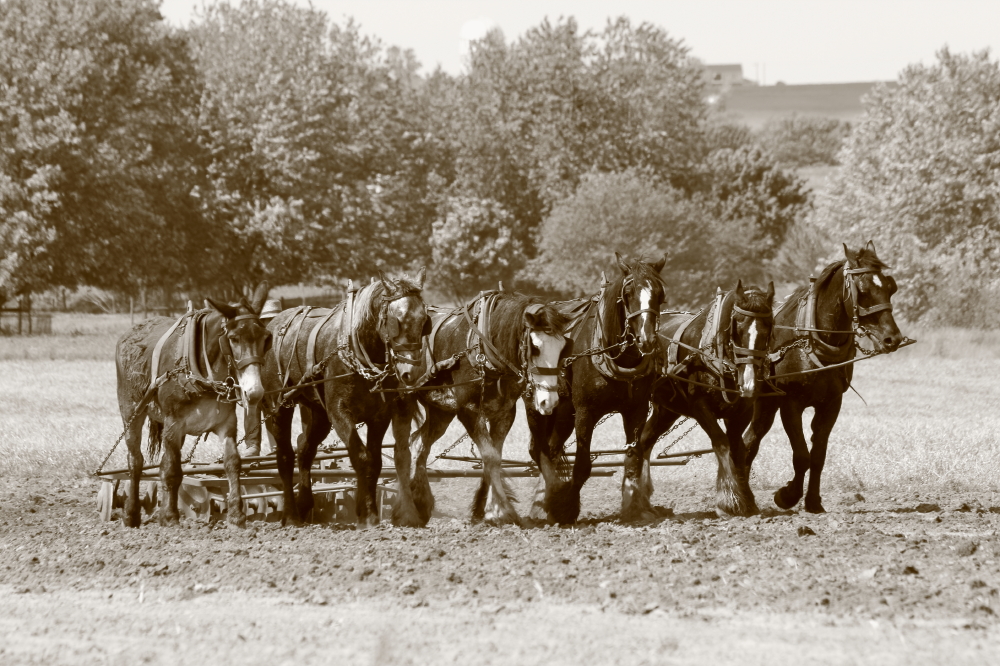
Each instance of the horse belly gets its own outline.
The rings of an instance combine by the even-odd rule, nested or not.
[[[235,406],[231,403],[224,403],[213,398],[205,397],[191,402],[181,413],[177,414],[177,419],[186,435],[197,435],[207,432],[213,432],[231,420],[235,423]]]

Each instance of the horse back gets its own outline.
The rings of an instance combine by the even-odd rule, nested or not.
[[[153,317],[136,324],[119,338],[116,347],[116,369],[119,400],[120,404],[135,403],[140,401],[152,382],[151,371],[153,352],[158,342],[170,329],[176,321],[172,318],[162,317]],[[160,370],[172,365],[163,361],[174,357],[175,340],[167,340],[161,351]]]

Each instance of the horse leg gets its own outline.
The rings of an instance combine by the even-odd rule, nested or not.
[[[702,428],[710,438],[718,463],[716,490],[716,505],[719,510],[730,515],[745,516],[751,515],[757,510],[752,495],[748,495],[748,489],[745,483],[741,483],[742,470],[737,470],[731,455],[730,441],[726,433],[719,425],[710,409],[701,399],[694,403],[694,416]]]
[[[519,524],[519,517],[511,502],[510,491],[503,475],[500,456],[489,433],[485,416],[477,407],[468,404],[457,413],[459,419],[477,446],[483,463],[483,481],[476,494],[473,507],[473,521],[482,520],[490,524],[497,525],[510,523]]]
[[[294,478],[295,455],[291,442],[292,421],[294,413],[294,407],[280,407],[275,415],[266,420],[266,426],[270,436],[274,438],[278,473],[282,483],[283,497],[282,524],[287,525],[300,526],[302,522],[294,494]]]
[[[161,506],[159,512],[159,521],[162,526],[179,524],[178,492],[182,477],[180,457],[185,435],[179,424],[175,420],[165,424],[163,429],[162,444],[163,451],[160,463]]]
[[[141,445],[141,432],[143,423],[146,419],[137,415],[133,419],[127,430],[125,439],[128,452],[128,463],[130,483],[129,494],[125,504],[123,517],[124,523],[127,527],[139,527],[141,523],[140,481],[144,462]],[[150,418],[151,433],[153,422]],[[127,412],[133,412],[130,407]]]
[[[246,517],[242,498],[240,478],[241,468],[241,459],[236,445],[237,425],[237,415],[234,407],[224,422],[215,429],[215,435],[224,441],[224,466],[228,480],[229,490],[227,497],[227,523],[235,527],[246,528]]]
[[[763,438],[770,431],[779,406],[778,401],[771,398],[758,398],[755,402],[750,427],[746,429],[743,435],[745,473],[748,479],[754,461],[759,451],[760,444]]]
[[[422,519],[416,508],[413,496],[411,482],[411,452],[409,447],[411,426],[416,410],[416,403],[414,398],[400,398],[392,412],[391,422],[394,440],[394,462],[397,476],[398,492],[392,508],[392,521],[394,525],[408,527],[424,527],[427,521]]]
[[[384,436],[390,425],[391,417],[372,419],[367,422],[367,439],[366,448],[369,462],[363,484],[360,473],[358,480],[358,492],[357,505],[359,509],[359,521],[362,520],[360,510],[363,505],[366,511],[366,519],[369,525],[378,525],[380,521],[377,499],[377,487],[383,464],[381,452]],[[404,441],[408,441],[408,434]]]
[[[805,498],[805,508],[808,513],[824,513],[820,495],[820,485],[822,472],[825,462],[828,440],[840,412],[842,401],[842,394],[838,394],[817,406],[812,421],[812,438],[811,461],[808,486]]]
[[[555,417],[546,448],[541,450],[543,464],[547,459],[552,470],[546,478],[547,488],[544,505],[549,519],[560,524],[571,524],[575,522],[580,510],[579,493],[573,491],[573,478],[578,462],[574,463],[572,471],[564,472],[556,461],[561,458],[565,443],[576,427],[576,415],[571,402],[561,402],[555,413]],[[590,462],[588,454],[586,458],[589,467]],[[543,477],[546,471],[543,466]]]
[[[749,467],[746,461],[746,449],[743,439],[743,433],[748,429],[752,416],[752,407],[748,405],[729,418],[725,420],[726,432],[730,448],[730,455],[738,481],[742,490],[742,495],[746,498],[750,511],[750,516],[759,513],[753,493],[749,485]]]
[[[244,422],[246,453],[247,456],[259,456],[261,451],[262,428],[261,425],[261,414],[260,403],[246,407]]]
[[[423,425],[411,435],[410,442],[411,448],[419,438],[420,444],[417,452],[411,484],[411,490],[415,507],[424,525],[430,520],[435,504],[435,500],[430,488],[427,472],[427,459],[434,443],[442,437],[453,419],[453,416],[441,410],[425,405],[426,419]]]
[[[516,417],[516,402],[512,401],[509,405],[503,407],[488,418],[489,428],[489,435],[502,470],[502,454],[504,443]],[[491,520],[490,515],[499,515],[502,507],[498,506],[494,498],[493,506],[485,509],[486,520]],[[489,498],[486,474],[481,479],[481,491]],[[513,498],[513,493],[506,479],[501,479],[508,498]],[[511,505],[511,509],[516,513]]]
[[[644,425],[637,447],[629,449],[625,459],[622,484],[622,505],[620,517],[623,522],[632,522],[655,517],[650,500],[653,488],[649,468],[649,457],[655,444],[677,419],[678,415],[654,402],[651,416]]]
[[[548,445],[554,425],[554,417],[540,414],[536,411],[525,400],[525,412],[529,433],[529,455],[540,471],[532,496],[532,504],[529,514],[530,519],[538,521],[546,519],[545,500],[547,488],[552,487],[558,482],[557,473],[557,464],[553,461]]]
[[[800,404],[787,401],[780,408],[781,421],[792,448],[794,477],[788,484],[777,491],[774,496],[775,504],[782,509],[790,509],[796,505],[802,497],[805,474],[808,470],[810,465],[810,455],[803,431],[802,424],[802,414],[804,407]]]
[[[300,413],[304,431],[300,436],[297,448],[297,455],[299,470],[299,491],[297,500],[299,515],[302,520],[308,520],[314,504],[314,499],[312,491],[311,470],[319,444],[325,439],[330,430],[330,422],[322,408],[312,405],[300,407]]]

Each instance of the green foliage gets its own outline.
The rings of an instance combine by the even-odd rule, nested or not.
[[[795,115],[791,117],[769,120],[759,132],[759,143],[780,164],[787,167],[801,167],[819,165],[839,165],[837,157],[850,130],[850,123],[831,118]]]
[[[897,87],[878,86],[866,100],[866,112],[848,139],[841,155],[843,166],[834,181],[832,192],[819,211],[821,221],[834,235],[858,242],[873,238],[883,259],[894,266],[900,290],[894,300],[900,313],[911,320],[982,326],[995,324],[1000,304],[1000,265],[997,254],[1000,247],[1000,66],[986,51],[969,55],[953,54],[946,49],[938,53],[935,65],[911,65],[901,73]]]
[[[452,196],[442,204],[438,219],[434,221],[430,243],[433,251],[434,278],[442,283],[439,289],[449,292],[458,301],[463,301],[482,290],[495,289],[498,281],[507,280],[509,285],[515,273],[523,264],[522,246],[515,237],[513,216],[495,201],[467,196]]]
[[[538,244],[541,253],[524,272],[523,277],[571,295],[594,293],[600,285],[600,272],[614,270],[613,256],[615,251],[651,259],[667,253],[667,262],[663,272],[668,285],[668,303],[675,306],[695,306],[710,297],[717,285],[727,288],[735,284],[737,278],[752,279],[759,273],[758,248],[753,240],[753,227],[748,221],[720,221],[703,205],[647,173],[632,170],[613,174],[595,172],[585,175],[576,193],[556,204],[541,228]]]

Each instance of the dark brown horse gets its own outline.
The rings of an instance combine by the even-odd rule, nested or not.
[[[503,444],[515,418],[518,397],[530,394],[535,410],[550,415],[559,400],[557,389],[560,362],[568,344],[563,332],[568,319],[552,306],[537,299],[512,292],[485,293],[474,302],[452,311],[432,314],[431,347],[434,359],[440,359],[435,376],[424,388],[441,385],[441,390],[424,391],[418,396],[426,411],[426,418],[412,440],[421,439],[412,485],[418,511],[425,523],[430,517],[434,504],[426,474],[426,461],[432,445],[441,437],[456,416],[477,446],[483,463],[483,478],[473,502],[472,520],[496,524],[520,522],[502,475],[501,462]]]
[[[263,382],[268,394],[263,403],[267,416],[264,422],[276,446],[277,461],[284,492],[284,521],[296,525],[306,518],[314,505],[310,471],[318,446],[332,429],[347,446],[349,457],[357,476],[356,510],[360,525],[377,525],[376,487],[382,467],[382,440],[391,422],[395,444],[394,462],[400,479],[410,479],[409,435],[417,404],[414,398],[397,392],[379,392],[411,384],[423,375],[422,338],[430,332],[427,314],[421,295],[424,273],[423,269],[416,281],[381,277],[357,292],[349,288],[347,301],[332,309],[300,307],[282,312],[267,325],[275,341],[264,362]],[[393,507],[393,523],[412,527],[423,524],[415,509],[408,483],[400,483],[398,498]],[[292,417],[296,403],[300,406],[304,431],[298,447],[299,490],[297,503],[293,494],[293,472],[295,457],[291,441]],[[366,443],[362,441],[355,427],[359,422],[367,425]]]
[[[775,332],[771,343],[774,383],[785,395],[758,398],[751,426],[745,434],[747,474],[758,451],[761,439],[767,434],[779,409],[783,426],[792,446],[794,478],[774,494],[774,501],[782,509],[794,507],[802,497],[805,472],[811,472],[804,506],[808,512],[824,512],[820,494],[820,483],[829,437],[840,411],[843,395],[849,387],[853,376],[852,362],[857,352],[856,337],[868,337],[877,351],[892,352],[904,341],[892,315],[891,297],[896,291],[895,280],[882,272],[887,266],[877,257],[874,245],[870,240],[866,247],[854,252],[844,246],[845,259],[828,265],[813,284],[796,290],[775,313]],[[812,451],[807,446],[802,427],[802,413],[808,406],[816,409],[812,421]]]
[[[580,514],[580,491],[591,474],[592,462],[589,454],[593,430],[601,417],[618,411],[622,416],[627,449],[637,446],[648,408],[655,372],[658,318],[665,294],[665,287],[660,274],[667,257],[654,264],[638,261],[628,264],[616,252],[616,261],[621,273],[596,298],[566,302],[561,308],[579,318],[570,335],[572,345],[566,379],[572,399],[561,401],[552,415],[545,415],[526,403],[526,414],[531,437],[531,455],[540,468],[545,485],[545,495],[542,505],[549,518],[561,524],[573,524]],[[576,454],[571,480],[564,479],[559,468],[565,442],[574,429],[576,434]]]
[[[654,384],[651,414],[645,425],[636,455],[625,456],[621,520],[629,521],[652,516],[650,497],[652,493],[649,458],[656,441],[682,416],[694,418],[710,438],[718,461],[717,505],[720,510],[733,515],[751,515],[758,510],[745,476],[742,434],[752,419],[753,405],[767,375],[766,360],[773,321],[774,284],[770,282],[767,291],[754,287],[744,290],[741,280],[734,290],[719,296],[696,315],[678,314],[662,319],[659,331],[661,337],[662,375]],[[718,419],[725,419],[725,431],[719,426]]]
[[[131,483],[124,516],[125,524],[134,528],[140,524],[139,482],[144,461],[140,441],[143,422],[149,418],[150,455],[156,456],[162,445],[163,455],[160,464],[161,503],[159,515],[160,524],[176,524],[179,519],[177,500],[182,476],[180,455],[185,436],[215,433],[225,444],[225,467],[229,484],[227,521],[242,528],[246,519],[240,492],[239,478],[241,463],[236,447],[237,420],[235,405],[237,398],[248,408],[259,402],[263,394],[259,369],[271,336],[257,318],[268,290],[266,283],[259,285],[250,299],[244,298],[237,305],[228,305],[209,300],[210,308],[187,314],[176,320],[165,318],[148,319],[135,326],[118,341],[116,352],[119,406],[125,427]]]

